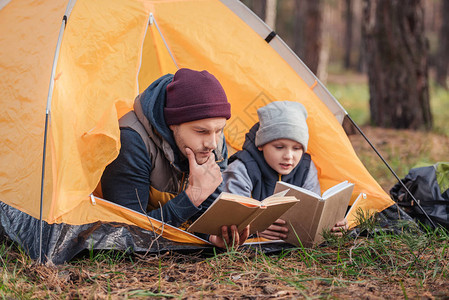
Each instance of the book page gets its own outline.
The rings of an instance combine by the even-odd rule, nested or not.
[[[366,197],[367,197],[365,193],[360,193],[356,199],[353,203],[350,208],[347,212],[345,216],[346,219],[351,212],[352,211],[356,209],[357,209],[357,203],[361,198],[366,199]]]
[[[272,199],[275,203],[270,202],[266,207],[266,208],[250,225],[250,233],[262,232],[275,222],[276,220],[293,206],[297,204],[299,201],[296,197],[290,196],[292,197],[283,197]]]
[[[349,183],[348,181],[344,181],[335,185],[324,192],[322,196],[324,199],[331,196],[332,195],[336,193],[342,189],[346,188]]]
[[[215,202],[219,199],[223,199],[230,200],[242,203],[243,204],[251,204],[255,206],[261,206],[260,201],[259,201],[255,199],[244,196],[239,195],[225,192],[222,192],[217,198],[214,202]],[[211,207],[213,205],[212,203]]]
[[[287,183],[280,181],[279,180],[276,184],[275,190],[274,193],[278,193],[287,189],[290,189],[301,192],[301,193],[306,194],[317,199],[319,199],[322,197],[321,196],[309,190]],[[292,193],[293,192],[289,191],[285,194],[287,195],[291,195]]]
[[[288,189],[275,193],[272,195],[268,197],[263,200],[264,202],[267,199],[275,198],[277,197],[281,197],[285,196],[288,191]]]
[[[292,196],[285,196],[279,197],[279,196],[277,197],[271,197],[264,199],[261,203],[261,205],[268,206],[270,206],[282,204],[286,202],[297,202],[298,200],[296,197]]]
[[[221,235],[221,227],[224,225],[228,226],[233,225],[239,225],[244,222],[260,210],[265,208],[258,206],[248,206],[247,204],[243,204],[233,200],[222,198],[218,198],[195,222],[194,221],[188,229],[191,232],[198,232],[208,234]]]

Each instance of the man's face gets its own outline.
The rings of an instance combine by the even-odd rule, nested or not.
[[[261,151],[263,151],[264,158],[268,165],[278,173],[278,174],[285,175],[289,174],[298,164],[302,156],[303,152],[303,146],[299,143],[295,141],[288,139],[278,139],[257,148]]]
[[[205,163],[213,150],[217,148],[217,144],[222,137],[223,128],[226,126],[226,118],[210,118],[184,123],[177,125],[170,125],[169,127],[173,132],[176,144],[184,156],[186,156],[186,148],[190,148],[195,154],[196,162],[200,165]]]

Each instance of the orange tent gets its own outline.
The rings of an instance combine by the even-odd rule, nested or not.
[[[324,190],[343,180],[355,183],[352,201],[362,192],[368,196],[357,204],[367,212],[379,212],[392,205],[392,201],[365,169],[355,153],[340,124],[346,114],[345,110],[277,35],[238,0],[174,0],[170,1],[144,0],[56,1],[0,0],[0,92],[3,112],[0,117],[1,131],[0,219],[4,231],[26,249],[32,258],[41,257],[56,262],[66,261],[85,248],[147,249],[155,233],[161,234],[159,247],[174,247],[172,241],[184,244],[203,245],[208,243],[195,236],[114,204],[93,194],[104,169],[118,154],[120,147],[118,119],[131,109],[135,96],[161,75],[174,72],[181,67],[211,71],[223,85],[232,107],[232,116],[224,131],[230,147],[240,149],[247,131],[256,121],[256,109],[273,100],[292,100],[302,102],[308,110],[310,135],[309,151],[318,169],[321,186]],[[129,235],[113,238],[106,235],[113,230],[123,230]],[[130,232],[142,231],[146,237],[139,241]],[[349,223],[354,226],[354,216],[349,216]],[[43,238],[37,239],[41,227]]]

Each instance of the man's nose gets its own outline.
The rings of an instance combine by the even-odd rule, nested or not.
[[[205,146],[209,149],[213,150],[217,148],[217,137],[214,135],[210,135],[212,136],[209,136],[205,143]]]

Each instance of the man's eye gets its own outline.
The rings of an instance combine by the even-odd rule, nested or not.
[[[275,146],[276,149],[283,149],[283,146]]]

